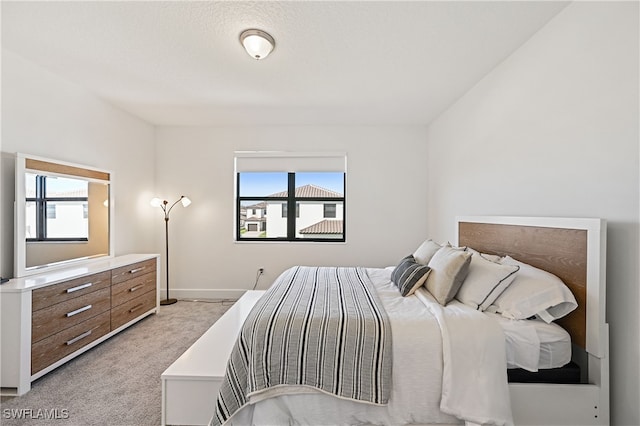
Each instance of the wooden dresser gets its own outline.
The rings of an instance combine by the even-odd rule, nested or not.
[[[1,367],[0,378],[3,395],[22,395],[30,389],[31,382],[145,317],[158,311],[159,305],[159,293],[158,254],[131,254],[11,280],[0,287],[0,333]]]

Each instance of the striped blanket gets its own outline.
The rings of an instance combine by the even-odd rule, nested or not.
[[[249,402],[249,398],[285,386],[292,386],[297,389],[309,387],[343,398],[381,405],[388,404],[391,381],[391,329],[387,315],[364,268],[326,267],[306,267],[298,266],[285,271],[252,309],[244,324],[230,358],[216,404],[216,410],[210,425],[223,424],[238,410]]]

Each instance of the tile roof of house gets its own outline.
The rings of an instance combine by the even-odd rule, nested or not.
[[[241,209],[251,209],[262,208],[266,208],[267,206],[268,205],[264,202],[260,202],[252,205],[242,206]]]
[[[343,194],[333,191],[312,184],[308,184],[303,186],[295,188],[295,196],[302,198],[328,198],[343,197]],[[288,197],[288,191],[283,191],[273,194],[269,195],[268,197]]]
[[[299,232],[302,234],[343,234],[343,220],[338,220],[324,219],[322,221],[302,229]]]

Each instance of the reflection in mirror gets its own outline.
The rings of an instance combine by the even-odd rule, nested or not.
[[[18,154],[16,168],[16,200],[25,200],[17,203],[16,256],[16,277],[42,272],[48,268],[62,266],[70,262],[111,255],[110,246],[110,173],[81,166],[30,157]]]

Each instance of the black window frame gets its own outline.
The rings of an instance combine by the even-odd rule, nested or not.
[[[36,206],[36,237],[26,239],[27,242],[88,242],[88,237],[47,237],[47,219],[49,218],[48,211],[48,203],[61,202],[88,202],[88,197],[46,197],[46,185],[47,175],[35,175],[35,197],[26,197],[26,202],[34,202]]]
[[[240,177],[243,172],[236,172],[236,242],[280,242],[284,241],[293,242],[346,242],[346,173],[342,172],[343,178],[343,190],[342,197],[295,197],[295,172],[287,172],[287,196],[280,197],[240,196]],[[242,202],[246,201],[267,202],[273,201],[287,204],[287,237],[257,237],[241,237],[240,214],[242,207]],[[342,216],[343,230],[341,238],[300,238],[295,236],[296,220],[299,216],[299,202],[309,202],[310,201],[331,202],[337,205],[342,203]],[[336,206],[336,220],[338,217]]]

